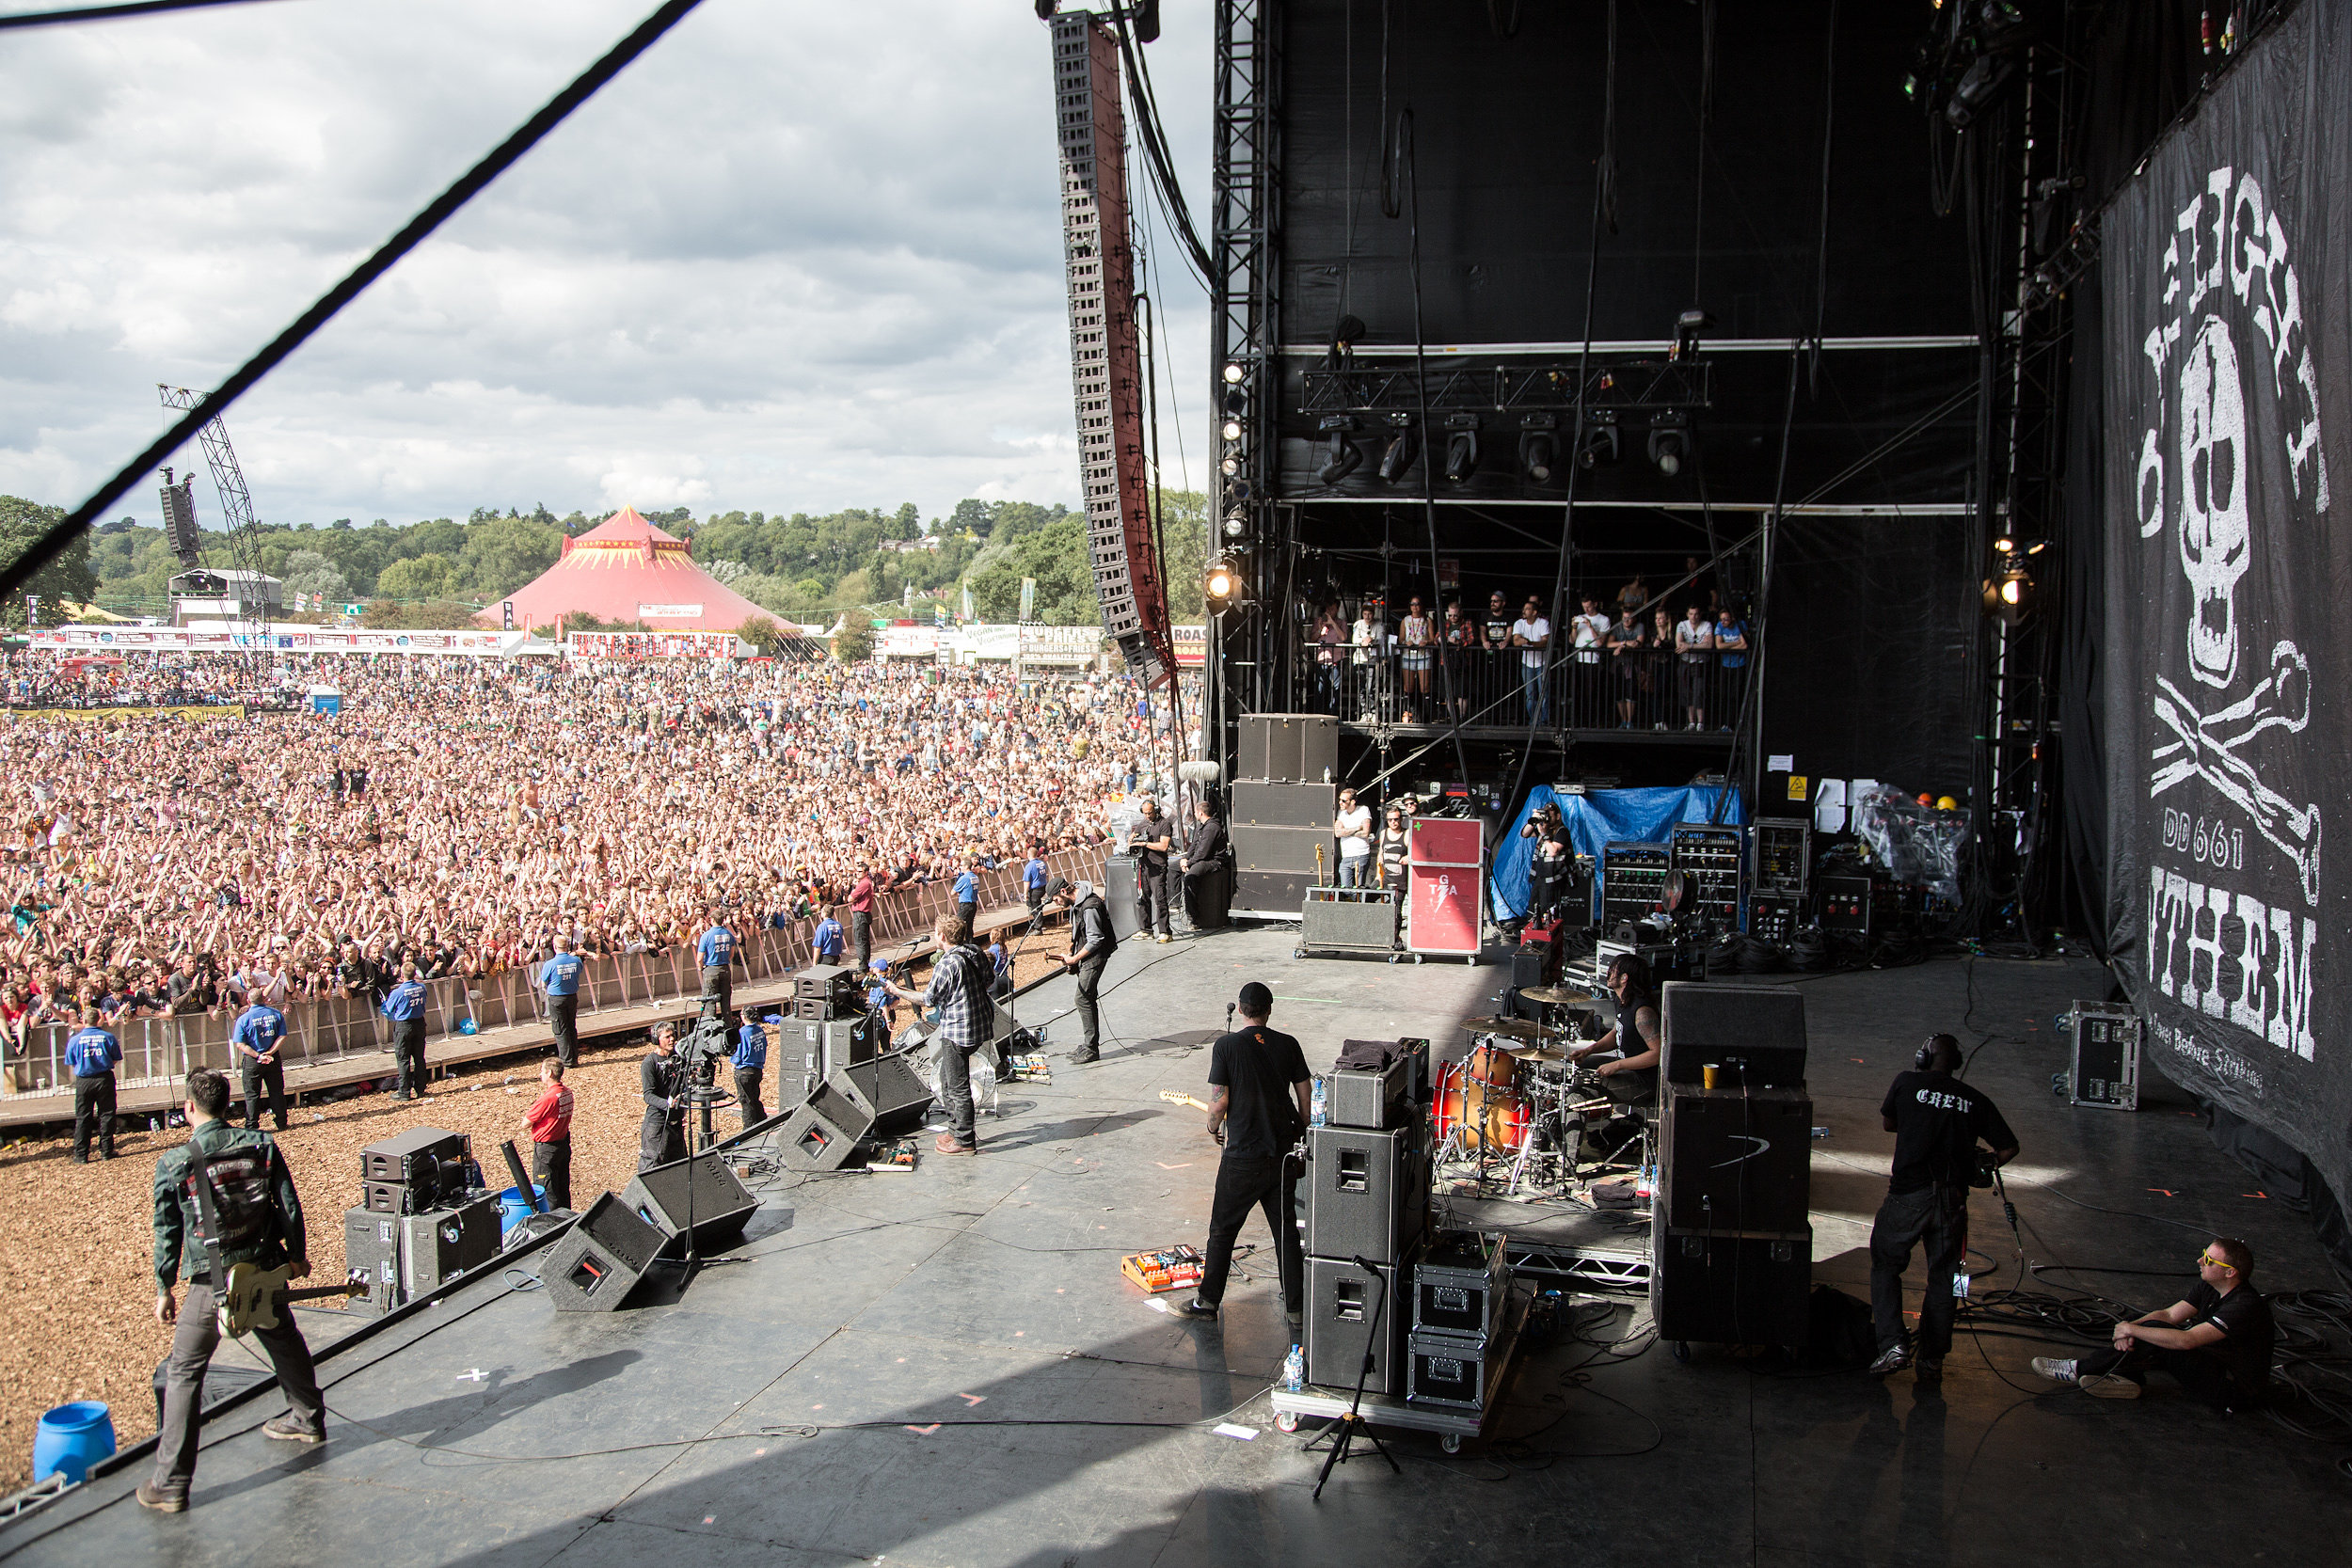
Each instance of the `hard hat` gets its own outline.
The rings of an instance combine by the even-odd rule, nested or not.
[[[1935,802],[1935,808],[1940,811],[1958,811],[1959,803],[1955,798],[1947,795],[1938,798]]]

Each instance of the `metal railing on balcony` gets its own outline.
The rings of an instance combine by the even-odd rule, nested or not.
[[[1426,662],[1411,668],[1402,650],[1308,647],[1293,675],[1308,711],[1329,713],[1351,724],[1439,726],[1447,723],[1446,694],[1449,690],[1460,723],[1474,727],[1570,729],[1687,734],[1727,731],[1739,722],[1750,673],[1747,654],[1692,653],[1646,644],[1626,650],[1552,651],[1542,667],[1529,665],[1519,649],[1434,651]]]

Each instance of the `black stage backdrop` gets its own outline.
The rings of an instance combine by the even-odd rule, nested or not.
[[[2305,5],[2233,70],[2196,116],[2164,141],[2106,213],[2099,294],[2104,340],[2105,723],[2109,950],[2149,1023],[2151,1049],[2168,1075],[2302,1149],[2338,1194],[2352,1193],[2352,1046],[2344,973],[2350,879],[2323,855],[2325,817],[2345,829],[2352,724],[2341,697],[2352,685],[2352,553],[2343,539],[2352,466],[2346,328],[2352,328],[2352,6]]]

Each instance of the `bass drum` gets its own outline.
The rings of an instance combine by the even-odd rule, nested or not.
[[[1433,1103],[1434,1132],[1440,1145],[1459,1132],[1458,1148],[1470,1155],[1516,1152],[1526,1140],[1531,1117],[1526,1101],[1518,1095],[1479,1081],[1458,1062],[1441,1069]]]

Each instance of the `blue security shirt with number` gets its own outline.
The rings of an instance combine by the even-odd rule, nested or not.
[[[822,962],[836,962],[842,953],[844,937],[842,927],[837,920],[828,916],[816,927],[813,938],[817,958]]]
[[[714,927],[703,934],[698,943],[697,950],[702,967],[724,967],[730,963],[736,942],[730,931],[723,927]]]
[[[583,964],[578,956],[567,953],[558,953],[543,964],[539,977],[542,989],[549,997],[569,997],[577,994]]]
[[[276,1050],[286,1034],[284,1016],[275,1008],[257,1003],[247,1007],[238,1020],[232,1031],[231,1040],[259,1055],[266,1055]]]
[[[122,1058],[118,1037],[103,1028],[88,1026],[77,1031],[70,1037],[65,1050],[65,1059],[72,1075],[78,1077],[98,1077],[109,1072]]]
[[[425,987],[418,980],[403,980],[390,990],[381,1007],[382,1015],[396,1023],[415,1020],[422,1013],[427,995]]]
[[[765,1029],[757,1024],[746,1024],[740,1028],[737,1046],[731,1058],[733,1066],[739,1070],[764,1068],[768,1048],[768,1038]]]
[[[959,903],[977,903],[977,877],[967,868],[958,875],[953,885],[955,900]]]
[[[1032,858],[1025,863],[1023,878],[1025,888],[1041,890],[1047,884],[1048,870],[1045,861],[1041,858]]]

